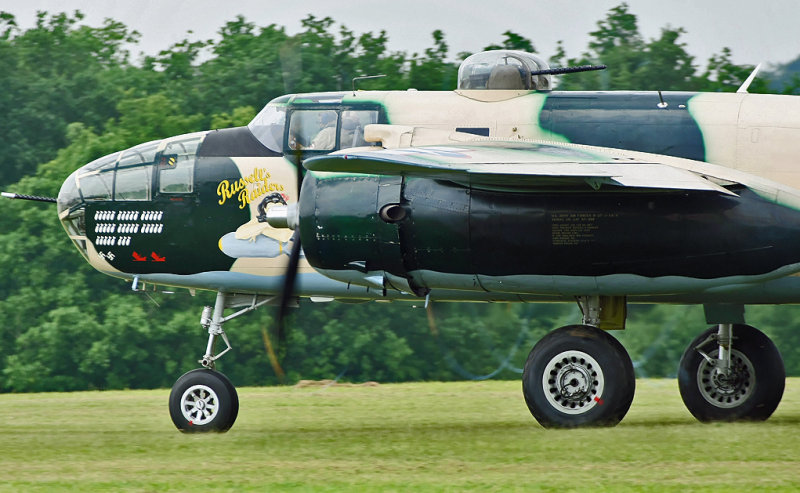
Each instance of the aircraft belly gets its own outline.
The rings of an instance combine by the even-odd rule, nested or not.
[[[784,278],[800,271],[800,263],[795,263],[762,275],[751,276],[745,275],[706,279],[678,276],[666,276],[653,278],[630,274],[616,274],[604,276],[552,276],[518,275],[505,276],[463,275],[431,271],[417,271],[409,273],[415,284],[433,289],[475,290],[475,282],[487,293],[509,293],[573,297],[583,295],[602,295],[639,296],[643,302],[662,302],[666,300],[676,303],[688,302],[701,303],[719,298],[728,300],[739,293],[747,303],[770,302],[775,301],[751,301],[764,299],[757,292],[761,284]],[[800,299],[800,278],[793,289],[782,294],[785,303],[794,302]],[[776,299],[770,295],[769,300]]]

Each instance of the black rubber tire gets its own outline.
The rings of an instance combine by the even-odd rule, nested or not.
[[[738,369],[736,381],[728,387],[727,398],[710,376],[709,366],[695,348],[718,330],[716,326],[710,328],[693,340],[684,352],[679,364],[678,381],[680,393],[684,403],[693,416],[702,422],[733,421],[762,421],[768,419],[776,409],[782,397],[785,384],[785,370],[782,358],[774,343],[764,333],[749,325],[737,324],[732,328],[733,338],[732,348],[734,367]],[[715,340],[710,340],[699,348],[711,357],[716,358],[718,345]],[[748,361],[753,370],[752,376],[746,366]],[[711,403],[718,400],[719,404]]]
[[[229,423],[228,427],[223,431],[226,431],[232,427],[236,420],[238,416],[239,408],[239,404],[238,393],[235,387],[227,376],[219,372],[215,372],[225,383],[227,385],[232,398],[231,403],[231,409],[230,414],[228,419]]]
[[[169,405],[170,415],[174,424],[180,431],[188,433],[209,432],[224,432],[229,430],[233,425],[238,415],[239,406],[238,395],[235,388],[226,376],[221,373],[208,369],[196,369],[186,373],[179,378],[173,386],[169,398]],[[203,404],[191,405],[201,399]],[[211,409],[207,409],[210,403]]]
[[[560,328],[546,335],[531,350],[523,371],[523,393],[529,409],[536,420],[545,428],[567,428],[601,426],[614,426],[620,422],[630,408],[635,390],[635,376],[631,360],[626,350],[613,336],[595,327],[584,325],[573,325]],[[569,389],[584,389],[568,395]],[[578,380],[586,382],[585,388],[578,385]],[[547,381],[543,380],[546,371],[549,375]],[[593,382],[579,377],[594,378]]]

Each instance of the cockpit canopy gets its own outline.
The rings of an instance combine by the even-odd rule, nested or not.
[[[542,58],[530,53],[514,50],[495,50],[478,53],[470,56],[462,62],[459,68],[458,77],[458,90],[550,90],[552,86],[551,75],[534,75],[538,71],[545,70],[550,67]]]
[[[262,144],[274,152],[294,154],[298,151],[309,152],[330,152],[335,150],[356,147],[378,145],[364,140],[364,129],[367,125],[381,123],[379,107],[373,103],[342,103],[343,94],[332,94],[302,95],[302,101],[292,101],[293,95],[278,98],[268,103],[248,125],[251,132]]]

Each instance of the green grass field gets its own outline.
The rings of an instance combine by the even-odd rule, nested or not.
[[[241,409],[238,421],[228,434],[184,435],[175,430],[166,411],[169,390],[0,395],[0,491],[344,491],[683,491],[800,490],[800,379],[789,379],[783,401],[773,417],[765,423],[703,425],[695,421],[682,405],[675,380],[639,380],[632,409],[620,425],[612,429],[544,430],[532,419],[524,403],[519,382],[414,383],[364,387],[240,388]]]

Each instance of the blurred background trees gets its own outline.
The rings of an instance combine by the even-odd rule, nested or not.
[[[0,137],[0,186],[17,192],[55,196],[64,178],[78,167],[98,157],[146,141],[204,129],[245,125],[268,100],[290,92],[348,90],[354,76],[383,73],[388,77],[360,82],[363,89],[453,90],[459,61],[471,53],[461,53],[451,60],[444,32],[431,32],[431,46],[422,53],[389,52],[385,32],[354,33],[330,18],[305,17],[301,32],[290,36],[281,25],[257,26],[240,17],[221,25],[218,41],[184,41],[134,64],[128,50],[136,44],[139,35],[113,19],[98,27],[83,26],[81,13],[39,14],[35,27],[21,31],[10,14],[0,12],[0,114],[4,115]],[[196,367],[207,334],[199,325],[200,306],[213,303],[213,293],[131,294],[128,284],[95,272],[73,249],[50,207],[7,201],[0,216],[0,342],[0,391],[32,391],[168,387],[180,373]],[[404,303],[324,304],[304,303],[291,320],[287,346],[280,356],[288,381],[339,377],[356,381],[444,380],[470,378],[518,378],[529,349],[547,330],[581,320],[574,305],[435,304],[432,318],[424,308]],[[599,21],[585,52],[572,58],[561,47],[550,59],[554,66],[604,63],[611,69],[562,77],[558,89],[573,90],[623,89],[735,91],[754,67],[733,64],[727,48],[700,67],[681,42],[682,28],[664,28],[658,39],[644,40],[626,4],[620,4]],[[618,335],[630,352],[640,376],[673,376],[683,348],[704,326],[702,307],[632,306],[627,331]],[[235,350],[219,364],[238,386],[278,383],[261,337],[272,325],[272,313],[266,309],[228,324]],[[771,334],[784,353],[788,373],[800,376],[800,330],[796,307],[748,307],[748,318]],[[800,58],[756,79],[749,91],[800,94]],[[531,39],[508,30],[498,42],[485,47],[536,50]]]

